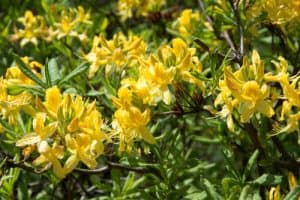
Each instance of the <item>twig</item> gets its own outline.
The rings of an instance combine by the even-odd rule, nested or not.
[[[260,152],[260,156],[261,154],[264,159],[266,156],[265,150],[264,150],[263,146],[260,141],[257,133],[254,126],[250,123],[247,123],[244,125],[245,129],[246,130],[247,130],[249,134],[251,140],[256,149],[258,149]]]
[[[37,173],[35,169],[32,167],[27,165],[23,162],[16,162],[12,160],[8,159],[6,160],[4,165],[8,166],[9,167],[15,168],[19,168],[29,172],[36,173]]]
[[[123,170],[132,171],[137,173],[144,174],[150,173],[156,175],[158,178],[163,179],[163,178],[159,171],[154,168],[135,167],[128,166],[117,163],[112,162],[108,161],[106,166],[102,167],[98,169],[89,169],[75,168],[75,171],[84,173],[89,174],[97,174],[102,173],[108,171],[113,168],[121,169]]]
[[[74,171],[80,172],[88,174],[97,174],[105,172],[109,170],[110,168],[107,166],[102,167],[97,169],[89,169],[75,168]]]
[[[239,59],[241,60],[244,54],[244,36],[242,24],[239,11],[238,7],[239,1],[235,4],[233,1],[234,0],[230,0],[230,2],[232,9],[233,9],[237,24],[239,37],[240,37],[240,44],[239,55]]]
[[[206,13],[206,18],[209,24],[213,27],[215,36],[220,39],[220,38],[224,38],[230,47],[233,51],[234,52],[236,53],[237,51],[236,47],[228,31],[226,31],[222,32],[219,36],[215,30],[215,28],[213,19],[208,15]],[[205,8],[204,4],[202,0],[198,0],[198,5],[202,12],[205,13]]]

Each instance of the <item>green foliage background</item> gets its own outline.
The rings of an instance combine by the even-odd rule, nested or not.
[[[227,8],[214,8],[220,1],[208,0],[204,1],[177,1],[169,0],[162,10],[145,17],[135,17],[122,22],[116,11],[117,1],[105,0],[66,0],[62,1],[48,0],[35,1],[27,0],[0,0],[0,75],[4,75],[7,68],[17,61],[13,55],[28,56],[41,63],[57,62],[60,73],[59,81],[78,68],[82,62],[81,55],[89,51],[90,44],[83,45],[77,40],[66,40],[50,42],[40,41],[38,47],[30,44],[23,47],[9,39],[18,19],[27,9],[51,19],[50,6],[55,4],[60,8],[82,6],[91,12],[92,27],[86,31],[90,38],[101,33],[110,38],[120,30],[126,34],[131,32],[143,37],[149,47],[149,52],[154,51],[163,44],[167,44],[175,37],[182,37],[172,24],[179,15],[175,12],[170,18],[159,16],[175,7],[179,10],[187,8],[201,11],[202,19],[206,20],[207,15],[214,20],[213,31],[208,32],[199,25],[196,33],[187,39],[191,47],[197,48],[197,55],[201,60],[204,70],[203,74],[198,75],[199,80],[205,79],[211,89],[210,96],[201,96],[201,92],[190,84],[182,84],[182,91],[176,98],[177,105],[159,105],[155,110],[164,113],[178,109],[178,103],[184,110],[180,113],[153,115],[151,123],[151,131],[157,140],[157,145],[138,144],[141,149],[149,149],[150,153],[142,151],[138,153],[119,153],[116,147],[112,146],[110,151],[115,152],[99,159],[99,171],[93,171],[77,169],[62,180],[58,180],[51,171],[39,173],[26,162],[22,162],[21,150],[14,145],[15,138],[7,138],[4,134],[0,135],[0,198],[5,199],[199,199],[268,199],[270,188],[280,185],[283,199],[297,199],[300,193],[300,185],[290,191],[288,184],[288,171],[299,177],[299,159],[300,154],[297,134],[281,134],[270,138],[272,120],[263,116],[255,117],[247,124],[235,122],[239,126],[234,134],[229,131],[224,120],[214,116],[203,107],[207,105],[212,105],[217,94],[218,80],[222,78],[225,65],[239,66],[242,60],[241,55],[250,57],[252,49],[256,49],[265,63],[266,71],[275,71],[270,61],[282,54],[289,62],[289,70],[291,74],[297,74],[299,67],[299,39],[300,27],[299,22],[295,23],[292,32],[287,27],[284,32],[278,26],[266,21],[266,12],[252,19],[246,16],[246,4],[253,1],[242,1],[239,9],[244,36],[243,40],[245,51],[242,55],[232,50],[224,38],[215,36],[227,31],[238,50],[240,42],[234,11],[230,6],[230,1],[226,1]],[[104,105],[97,105],[106,121],[115,112],[110,99],[101,86],[112,89],[110,96],[116,94],[120,74],[115,73],[112,77],[106,77],[102,70],[91,81],[86,78],[86,68],[81,72],[62,82],[60,86],[63,90],[82,95],[91,100],[100,99]],[[204,12],[199,5],[199,2],[205,5]],[[157,19],[151,20],[153,14],[158,14]],[[253,25],[256,29],[254,34],[251,29]],[[218,45],[213,44],[215,40],[219,40]],[[5,125],[2,119],[0,124]],[[99,88],[96,92],[93,88]]]

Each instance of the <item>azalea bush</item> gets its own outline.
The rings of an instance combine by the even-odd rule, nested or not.
[[[300,163],[300,128],[300,73],[300,0],[189,0],[185,1],[159,0],[148,1],[142,0],[69,0],[14,1],[0,0],[0,195],[1,199],[206,199],[260,199],[279,200],[300,199],[299,171]]]

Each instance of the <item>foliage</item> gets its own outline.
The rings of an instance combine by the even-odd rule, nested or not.
[[[156,0],[152,1],[138,0],[128,0],[70,1],[66,0],[16,1],[1,0],[0,6],[0,199],[214,199],[273,199],[300,199],[299,173],[300,97],[299,79],[300,29],[300,0],[210,0],[186,1]]]

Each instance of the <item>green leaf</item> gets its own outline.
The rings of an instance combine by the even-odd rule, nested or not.
[[[27,91],[33,94],[36,94],[40,96],[43,96],[44,94],[43,88],[39,87],[41,86],[35,85],[25,85],[21,84],[19,85],[9,85],[7,89],[9,91],[7,91],[9,95],[17,95],[25,91]]]
[[[59,83],[59,85],[60,85],[65,82],[66,82],[71,79],[85,72],[89,67],[90,66],[85,65],[88,63],[86,62],[83,63],[78,67],[75,69],[61,80]]]
[[[247,199],[247,198],[249,195],[252,189],[249,185],[246,185],[242,190],[241,194],[239,198],[239,200],[243,200]]]
[[[243,181],[246,181],[247,178],[251,172],[253,168],[256,163],[259,153],[259,150],[255,150],[248,161],[247,165],[244,171],[243,177]]]
[[[216,191],[213,185],[206,179],[204,179],[204,185],[207,193],[210,198],[211,199],[215,200],[220,199],[220,197],[218,193]]]
[[[269,186],[270,185],[277,185],[281,183],[282,181],[282,176],[276,175],[266,174],[264,174],[262,175],[253,181],[249,182],[252,184],[261,185]]]
[[[282,200],[297,200],[300,195],[300,187],[299,185],[295,187],[287,194],[287,196]]]
[[[59,71],[57,62],[55,58],[51,58],[47,64],[46,66],[47,66],[46,70],[45,71],[47,76],[47,72],[49,74],[49,78],[50,78],[51,85],[55,85],[58,80],[62,78],[61,77]]]
[[[130,172],[127,177],[122,189],[122,193],[125,194],[129,192],[131,190],[135,180],[135,176],[134,173]]]
[[[212,144],[219,144],[221,142],[219,138],[211,138],[204,136],[195,136],[194,135],[193,140],[201,143]]]
[[[197,199],[198,200],[203,200],[207,199],[207,194],[204,190],[203,192],[197,192],[186,195],[184,199],[188,199],[193,200]]]
[[[46,84],[38,77],[31,71],[18,55],[14,54],[13,55],[13,56],[18,65],[18,68],[29,78],[35,82],[39,85],[44,88],[47,88],[47,84]]]

